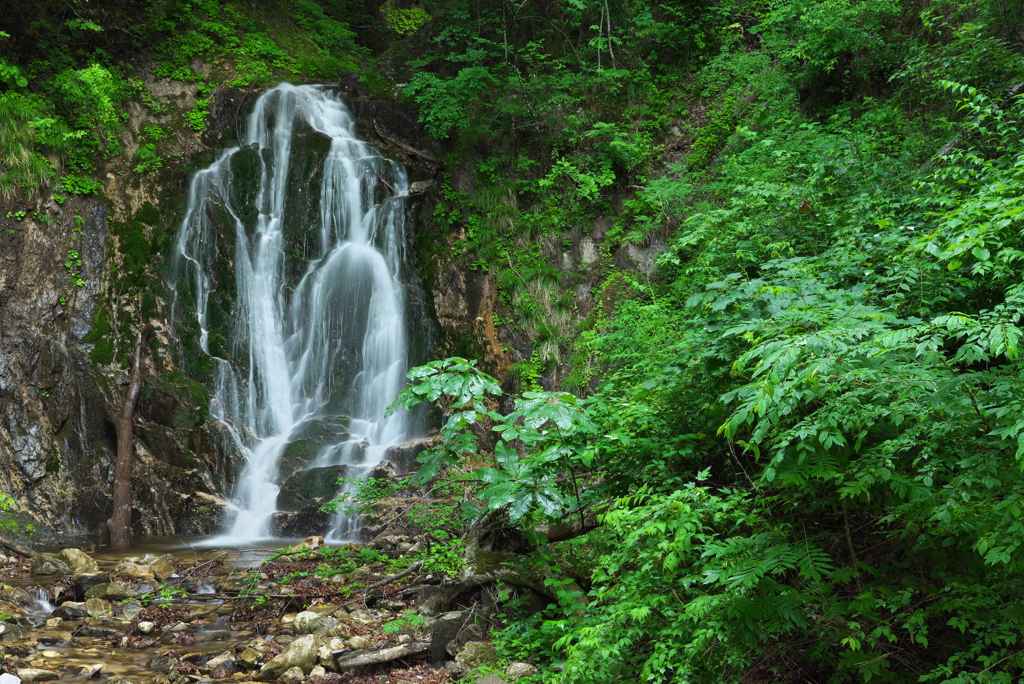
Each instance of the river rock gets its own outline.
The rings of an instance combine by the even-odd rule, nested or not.
[[[83,596],[93,587],[99,584],[109,583],[111,581],[109,575],[105,574],[95,574],[77,575],[76,580],[77,591],[79,596]]]
[[[304,611],[297,614],[293,623],[295,631],[300,634],[326,634],[339,626],[339,621],[335,618],[328,616],[322,615],[309,611]]]
[[[50,628],[54,628],[60,625],[64,620],[60,617],[51,617],[45,621],[46,626]]]
[[[173,564],[173,557],[166,555],[155,560],[150,566],[157,580],[163,581],[169,578],[175,574],[175,568]]]
[[[471,641],[466,644],[464,649],[456,655],[456,661],[465,663],[471,667],[477,668],[483,665],[490,665],[498,662],[498,658],[495,647],[489,643],[478,641]]]
[[[85,603],[79,602],[65,601],[59,607],[52,612],[52,615],[56,617],[70,620],[83,618],[89,615],[85,607]]]
[[[4,643],[20,641],[29,638],[30,632],[28,628],[20,625],[4,622],[0,622],[0,642]]]
[[[282,674],[277,680],[282,684],[300,684],[303,680],[305,676],[302,669],[296,666],[289,669]]]
[[[234,660],[230,651],[225,651],[220,654],[212,658],[198,668],[204,672],[212,672],[222,666],[229,665],[233,673],[234,667]],[[219,679],[223,677],[215,677]],[[227,674],[230,676],[231,672]]]
[[[294,640],[285,651],[279,654],[261,668],[259,676],[261,680],[268,681],[277,679],[288,670],[295,667],[299,668],[303,672],[309,672],[315,664],[319,647],[319,639],[314,635],[304,635]]]
[[[134,619],[143,610],[143,606],[138,601],[130,601],[122,604],[120,608],[121,610],[121,615],[128,620]]]
[[[14,675],[5,672],[5,673],[0,674],[0,684],[20,684],[21,679]]]
[[[88,616],[93,617],[97,617],[111,614],[112,609],[112,605],[108,600],[93,597],[88,599],[84,602],[83,607]]]
[[[245,648],[239,655],[236,660],[237,664],[241,667],[247,669],[257,669],[262,662],[266,649],[265,644],[262,651],[256,649],[252,647]]]
[[[309,674],[310,682],[318,682],[324,679],[327,673],[326,669],[322,665],[317,665],[312,668]]]
[[[32,609],[36,608],[36,601],[34,597],[24,590],[13,586],[5,586],[0,591],[0,599],[13,604],[21,608]]]
[[[41,554],[34,556],[31,560],[31,570],[34,575],[47,575],[70,574],[72,571],[69,565],[55,556],[48,554]]]
[[[0,601],[0,614],[2,614],[13,617],[22,617],[26,611],[19,606],[7,601]]]
[[[60,677],[58,672],[48,670],[31,668],[19,668],[18,673],[18,677],[24,682],[36,682],[56,680]]]
[[[152,633],[156,627],[155,623],[148,621],[143,621],[138,623],[138,627],[141,634],[146,635]]]
[[[537,668],[530,664],[522,662],[515,662],[508,666],[504,671],[505,676],[511,681],[515,681],[520,679],[537,673]]]
[[[75,548],[65,548],[57,554],[56,558],[69,566],[74,573],[89,574],[99,573],[99,568],[95,560],[87,554],[79,549]]]
[[[129,561],[122,561],[115,566],[112,572],[114,574],[122,574],[134,579],[154,580],[155,576],[153,570],[149,565],[144,565]]]
[[[86,592],[86,598],[101,598],[113,601],[118,601],[128,599],[137,599],[155,592],[156,588],[153,583],[135,583],[124,581],[113,581],[108,583],[95,585]]]

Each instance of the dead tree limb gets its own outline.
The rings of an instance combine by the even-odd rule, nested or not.
[[[335,666],[339,671],[362,666],[389,662],[406,656],[415,655],[426,652],[430,646],[428,641],[416,641],[394,647],[368,652],[358,652],[335,655]]]

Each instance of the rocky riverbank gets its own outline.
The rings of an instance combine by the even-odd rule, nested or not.
[[[502,663],[487,637],[495,621],[482,602],[471,596],[458,609],[435,614],[428,600],[446,578],[420,572],[421,562],[402,563],[403,551],[416,546],[416,538],[382,538],[367,546],[324,547],[322,538],[312,537],[291,548],[257,553],[233,550],[133,556],[114,561],[73,549],[34,556],[29,563],[15,557],[4,559],[6,585],[0,592],[0,648],[4,684],[97,678],[112,684],[186,684],[218,681],[303,683],[372,682],[376,684],[435,683],[463,681],[493,684],[529,677],[534,667],[525,663]]]

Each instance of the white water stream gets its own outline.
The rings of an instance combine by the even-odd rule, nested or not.
[[[209,541],[220,545],[243,544],[269,537],[279,489],[279,459],[287,444],[313,424],[351,419],[348,431],[326,441],[311,466],[349,464],[349,475],[367,471],[382,460],[385,450],[408,439],[408,422],[404,410],[384,419],[385,409],[404,385],[408,362],[404,291],[398,281],[404,242],[403,199],[380,200],[379,187],[384,178],[398,197],[409,193],[403,166],[387,160],[355,134],[355,122],[338,96],[321,87],[281,85],[262,93],[249,117],[243,147],[255,146],[260,156],[259,180],[252,206],[234,206],[232,159],[242,148],[230,148],[192,179],[186,214],[178,236],[176,258],[193,294],[202,350],[210,353],[210,296],[214,283],[210,275],[217,250],[229,250],[235,273],[235,324],[229,339],[234,361],[214,357],[214,384],[211,394],[211,415],[226,425],[248,460],[235,493],[238,511],[226,535]],[[307,255],[296,273],[294,245],[288,245],[284,231],[290,199],[286,192],[297,126],[303,123],[331,140],[320,187],[319,224],[302,247]],[[234,244],[219,244],[214,217],[226,215],[234,222]],[[331,537],[340,540],[351,534],[353,522],[338,516]]]

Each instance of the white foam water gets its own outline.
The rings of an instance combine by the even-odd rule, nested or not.
[[[349,432],[321,449],[312,466],[345,464],[352,473],[367,472],[383,458],[385,450],[408,439],[408,420],[404,410],[385,418],[384,411],[403,386],[408,365],[405,294],[398,280],[405,240],[403,199],[409,187],[403,166],[385,159],[356,135],[354,120],[339,97],[323,87],[281,85],[262,93],[250,115],[243,144],[259,151],[259,181],[253,202],[258,213],[253,224],[251,206],[234,206],[232,159],[242,148],[230,148],[192,179],[185,216],[177,238],[175,268],[186,279],[192,293],[203,351],[210,352],[210,296],[214,284],[209,274],[218,250],[231,250],[236,285],[234,327],[229,336],[235,361],[214,357],[214,383],[211,394],[211,415],[225,425],[248,460],[234,494],[237,511],[225,535],[209,540],[209,544],[242,545],[268,538],[279,489],[279,459],[285,447],[313,421],[346,415],[350,419]],[[296,283],[294,263],[286,268],[285,224],[290,200],[286,192],[294,138],[301,123],[330,139],[330,146],[323,168],[316,244],[306,244],[303,271]],[[228,216],[234,224],[234,245],[219,244],[214,216]],[[329,538],[342,541],[355,533],[354,521],[339,515]],[[387,200],[375,204],[375,195],[385,180],[390,186]]]

